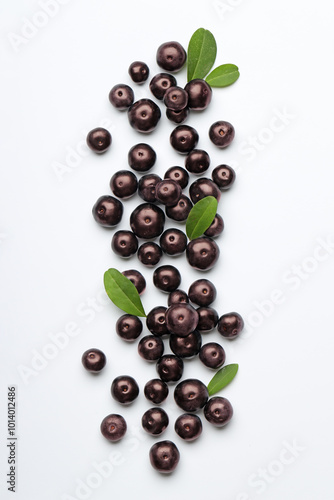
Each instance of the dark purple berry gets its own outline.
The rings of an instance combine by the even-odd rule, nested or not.
[[[192,441],[196,439],[201,435],[202,431],[202,424],[201,420],[197,415],[191,414],[182,414],[176,419],[174,427],[175,431],[180,437],[186,441]]]
[[[220,148],[224,148],[230,145],[233,140],[235,136],[235,132],[234,128],[230,122],[224,121],[218,121],[211,125],[209,132],[209,137],[213,144]]]
[[[115,442],[120,440],[125,434],[127,429],[127,425],[125,419],[121,415],[117,414],[110,414],[104,418],[101,424],[100,429],[103,436],[110,441]]]
[[[123,205],[121,201],[109,195],[106,195],[99,198],[94,205],[92,210],[93,216],[96,222],[105,227],[112,227],[116,225],[121,221],[123,213]]]
[[[156,366],[158,374],[163,381],[168,382],[174,382],[178,381],[182,377],[183,371],[183,363],[182,359],[177,356],[171,354],[167,354],[162,356],[158,361]]]
[[[174,76],[167,73],[160,73],[156,75],[155,75],[150,82],[149,86],[151,91],[156,98],[160,100],[162,100],[164,96],[166,91],[171,87],[176,85],[177,84],[176,80]]]
[[[99,127],[92,130],[87,134],[86,142],[89,148],[96,153],[101,154],[108,150],[111,144],[112,140],[111,135],[109,131],[103,128]]]
[[[189,358],[193,357],[199,353],[201,346],[202,342],[202,338],[200,333],[196,330],[192,331],[194,332],[189,333],[186,337],[182,337],[171,333],[169,340],[169,346],[173,353],[181,358]]]
[[[128,157],[128,163],[131,168],[136,171],[141,172],[145,172],[151,169],[154,165],[156,161],[156,154],[152,147],[145,143],[140,143],[135,145],[129,150]]]
[[[170,332],[179,336],[185,337],[196,329],[198,323],[199,317],[197,311],[189,304],[180,303],[176,304],[172,304],[167,310],[166,315],[166,323],[167,327]]]
[[[178,304],[183,303],[181,304],[189,303],[189,299],[187,294],[185,291],[178,289],[169,294],[168,299],[168,306],[170,306],[174,304]]]
[[[169,419],[167,413],[161,408],[151,408],[145,412],[142,418],[142,426],[145,431],[152,435],[157,436],[162,434],[166,429],[169,423]]]
[[[187,125],[178,125],[172,132],[170,136],[170,142],[173,148],[177,151],[182,154],[187,154],[194,149],[197,145],[199,138],[197,131],[194,128]]]
[[[211,269],[216,263],[219,257],[219,248],[215,241],[210,238],[206,237],[199,237],[189,242],[187,246],[186,252],[186,256],[189,263],[195,269],[203,271]]]
[[[136,316],[128,314],[124,314],[117,320],[116,327],[116,333],[124,340],[128,342],[132,342],[138,338],[142,332],[143,326],[141,320]]]
[[[159,46],[156,57],[157,64],[166,71],[173,72],[177,72],[182,68],[185,63],[186,59],[186,52],[180,43],[174,41],[166,42]]]
[[[146,323],[148,329],[153,335],[158,336],[168,335],[170,333],[167,328],[166,323],[165,315],[168,308],[162,306],[155,307],[147,314]]]
[[[167,206],[172,206],[176,205],[182,193],[182,188],[178,183],[171,179],[165,179],[157,183],[155,190],[156,199],[161,203]]]
[[[153,131],[156,127],[160,119],[161,115],[160,109],[152,100],[148,99],[140,99],[131,106],[128,111],[128,117],[130,125],[138,132],[147,133]]]
[[[208,422],[214,425],[214,426],[221,427],[227,424],[231,419],[233,415],[233,409],[231,404],[226,398],[222,397],[212,397],[207,403],[204,408],[204,415]]]
[[[226,356],[223,348],[220,344],[213,342],[203,345],[199,353],[199,358],[204,365],[210,368],[214,369],[218,369],[224,364]]]
[[[207,108],[211,101],[212,95],[212,90],[209,84],[202,79],[194,79],[187,83],[185,89],[188,94],[188,105],[190,109],[197,111],[201,111]]]
[[[196,411],[204,407],[208,400],[209,395],[207,387],[198,379],[186,379],[178,384],[175,388],[174,393],[174,398],[177,405],[184,411],[189,412]]]
[[[160,379],[152,379],[145,384],[144,390],[144,394],[146,398],[154,404],[160,404],[165,401],[168,396],[169,392],[168,386],[165,382]]]
[[[203,150],[197,149],[193,149],[185,159],[185,166],[188,171],[196,175],[201,174],[206,171],[209,167],[210,163],[210,158],[207,152]]]
[[[212,178],[213,180],[218,186],[221,190],[226,190],[230,188],[233,184],[235,180],[236,176],[235,172],[230,166],[226,165],[220,165],[216,167],[215,167],[213,171],[212,172]]]
[[[213,238],[218,236],[223,232],[224,228],[224,222],[222,218],[219,214],[216,214],[213,221],[209,227],[204,233],[205,236],[208,236]]]
[[[212,196],[216,198],[219,203],[221,196],[221,192],[218,187],[211,179],[207,178],[201,178],[191,183],[189,190],[189,195],[191,200],[194,204],[202,199],[207,196]]]
[[[164,265],[156,269],[153,274],[153,282],[156,287],[162,291],[168,293],[177,289],[181,282],[181,276],[178,270],[174,266],[168,265]]]
[[[148,267],[153,267],[157,265],[160,261],[163,254],[162,250],[160,246],[154,242],[144,242],[139,248],[137,254],[139,261],[144,265]]]
[[[169,168],[166,172],[164,176],[164,179],[170,179],[178,183],[181,187],[183,189],[188,185],[189,179],[189,175],[187,171],[183,168],[178,166],[174,166]]]
[[[162,180],[158,175],[154,174],[146,174],[141,177],[138,184],[138,193],[141,198],[147,202],[152,203],[156,201],[156,193],[155,188],[158,183]]]
[[[210,307],[198,307],[197,311],[199,315],[199,321],[197,327],[197,328],[201,333],[203,332],[205,333],[213,330],[217,324],[219,318],[218,314],[216,310]]]
[[[93,348],[84,352],[81,359],[83,365],[86,370],[94,373],[98,373],[103,369],[106,364],[106,357],[104,353],[100,350],[95,348]]]
[[[130,231],[126,230],[121,230],[114,233],[111,244],[113,251],[118,255],[124,258],[128,258],[136,253],[138,248],[138,240],[134,233]]]
[[[144,277],[139,271],[132,269],[124,271],[121,273],[126,277],[133,283],[137,290],[140,295],[145,291],[146,287],[146,282]]]
[[[182,194],[179,200],[175,206],[165,208],[166,215],[171,219],[180,222],[186,221],[187,218],[190,212],[193,205],[189,198],[186,195]]]
[[[187,238],[185,234],[180,229],[171,228],[164,231],[160,237],[159,242],[163,252],[170,256],[176,256],[182,254],[186,250],[187,244]]]
[[[147,361],[155,361],[159,360],[162,355],[164,351],[164,345],[162,339],[153,335],[149,335],[144,337],[139,341],[138,346],[138,352],[141,357]]]
[[[179,111],[177,111],[167,108],[166,111],[166,117],[171,121],[174,123],[178,124],[182,124],[187,118],[189,114],[189,110],[187,107]]]
[[[212,282],[206,279],[199,279],[192,283],[189,288],[188,293],[189,299],[194,303],[198,305],[203,307],[208,306],[216,299],[217,293],[216,288]]]
[[[176,86],[169,88],[165,93],[163,101],[166,107],[173,111],[179,112],[180,111],[187,107],[188,101],[188,95],[186,91],[180,87]]]
[[[156,470],[161,473],[169,473],[173,472],[176,468],[179,462],[180,458],[180,454],[178,449],[174,443],[168,440],[164,440],[156,443],[150,448],[149,456],[152,467]]]
[[[134,100],[134,94],[132,88],[127,85],[123,84],[119,84],[114,86],[111,90],[109,94],[109,100],[112,105],[119,110],[125,110],[133,104]]]
[[[144,62],[140,61],[134,61],[129,67],[128,71],[129,75],[134,82],[138,84],[144,83],[148,78],[149,74],[149,69],[147,65]]]
[[[233,339],[237,337],[240,333],[244,327],[244,323],[243,318],[237,312],[232,312],[222,315],[219,319],[217,327],[219,333],[224,337],[229,339]]]
[[[127,199],[133,196],[137,192],[138,182],[136,176],[130,171],[126,170],[122,170],[115,173],[111,178],[110,183],[110,187],[114,195],[122,199]]]
[[[133,402],[138,396],[139,392],[139,388],[137,383],[134,378],[130,376],[125,375],[123,376],[119,376],[114,379],[111,386],[111,393],[113,398],[117,401],[122,404],[129,404]]]
[[[130,227],[137,237],[145,239],[149,239],[154,238],[161,235],[164,229],[165,216],[162,210],[158,207],[150,203],[145,203],[140,205],[131,213],[130,218]]]

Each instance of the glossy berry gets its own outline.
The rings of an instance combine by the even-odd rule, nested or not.
[[[167,327],[170,332],[179,336],[185,337],[196,329],[198,322],[199,317],[197,311],[189,304],[179,303],[171,305],[167,310],[166,315],[166,323]]]
[[[98,373],[103,369],[106,364],[106,357],[104,353],[100,350],[95,348],[93,348],[84,352],[81,359],[83,365],[86,370],[92,373]]]
[[[160,261],[163,254],[162,250],[160,246],[154,242],[144,242],[139,248],[137,254],[139,261],[144,265],[148,267],[153,267],[157,265]]]
[[[177,72],[182,68],[185,63],[186,59],[186,52],[180,43],[173,41],[167,42],[160,45],[157,51],[156,58],[157,63],[160,67],[166,71],[173,72]]]
[[[87,136],[86,141],[89,148],[96,153],[100,154],[106,152],[109,148],[112,142],[112,138],[110,132],[103,128],[99,127],[90,131]]]
[[[184,232],[178,229],[171,228],[164,231],[160,237],[160,245],[163,252],[170,256],[176,256],[182,254],[186,250],[187,244],[187,238]]]
[[[206,279],[198,279],[190,285],[188,292],[189,299],[194,303],[198,305],[203,307],[208,306],[216,299],[217,293],[215,285],[210,281]]]
[[[189,263],[192,267],[198,270],[205,271],[211,269],[216,263],[219,257],[219,248],[215,241],[210,238],[206,237],[199,237],[189,242],[187,246],[186,252],[186,256]]]
[[[148,329],[153,335],[158,336],[167,335],[170,333],[167,328],[165,315],[167,310],[167,308],[163,306],[156,306],[147,314],[146,323]]]
[[[128,117],[130,125],[138,132],[147,133],[153,131],[156,127],[160,119],[161,115],[160,109],[152,100],[148,99],[140,99],[131,106],[128,111]]]
[[[132,269],[124,271],[121,273],[126,277],[133,283],[137,290],[140,296],[145,290],[146,288],[146,281],[144,277],[139,271]]]
[[[167,399],[169,392],[168,386],[165,382],[160,379],[152,379],[145,384],[144,390],[144,394],[147,399],[154,404],[160,404]]]
[[[201,111],[207,108],[211,101],[212,95],[212,90],[209,84],[202,79],[194,79],[186,84],[185,89],[188,94],[188,104],[190,109],[197,111]]]
[[[176,205],[182,193],[182,188],[178,183],[171,179],[165,179],[157,183],[155,190],[156,200],[163,204],[167,206],[172,206]]]
[[[170,306],[174,304],[176,304],[183,303],[181,304],[189,303],[189,299],[187,294],[185,291],[178,289],[169,294],[168,299],[168,306]]]
[[[158,175],[154,174],[146,174],[141,177],[138,184],[138,193],[141,198],[147,202],[152,203],[156,201],[156,193],[155,188],[158,183],[162,180]]]
[[[101,423],[100,428],[102,435],[107,439],[112,442],[116,442],[123,438],[127,430],[127,425],[125,419],[121,415],[117,414],[110,414],[103,419]]]
[[[165,216],[162,210],[158,207],[150,203],[145,203],[140,205],[131,213],[130,218],[130,227],[137,237],[145,239],[149,239],[154,238],[161,235],[164,229]]]
[[[111,178],[110,183],[110,187],[114,195],[122,199],[127,199],[131,197],[136,193],[138,186],[138,182],[136,176],[130,171],[126,170],[122,170],[115,173]]]
[[[136,171],[141,172],[145,172],[151,169],[154,165],[156,161],[156,154],[153,148],[149,145],[145,143],[140,143],[135,145],[129,150],[128,157],[128,163],[131,168]]]
[[[153,282],[156,287],[162,291],[168,293],[177,289],[181,282],[181,276],[179,272],[176,267],[169,265],[159,266],[154,272],[153,275]]]
[[[199,138],[197,131],[194,128],[187,125],[178,125],[172,132],[170,136],[170,143],[175,150],[182,154],[187,154],[194,149],[197,145]]]
[[[197,327],[198,330],[202,333],[206,333],[213,330],[216,326],[218,322],[219,317],[217,311],[214,309],[210,307],[198,307],[197,311],[199,315],[199,321]]]
[[[169,423],[169,419],[167,413],[161,408],[152,408],[147,410],[142,417],[142,421],[141,421],[143,429],[150,434],[156,436],[161,435],[166,429]]]
[[[109,195],[105,195],[100,197],[93,206],[92,213],[95,221],[101,225],[105,227],[112,227],[116,225],[121,221],[123,213],[123,205],[121,201]]]
[[[147,335],[140,340],[138,344],[138,352],[141,357],[147,361],[155,361],[159,360],[162,355],[164,351],[164,345],[162,339],[158,337],[151,335]]]
[[[210,163],[210,158],[207,152],[203,150],[197,149],[193,149],[185,159],[185,166],[188,171],[196,175],[201,174],[206,171],[209,167]]]
[[[139,388],[137,383],[134,378],[130,376],[125,375],[123,376],[119,376],[114,379],[111,386],[111,393],[113,398],[117,401],[122,404],[129,404],[133,402],[138,396],[139,392]]]
[[[173,353],[181,358],[189,358],[193,357],[199,353],[202,343],[202,339],[200,333],[196,330],[192,331],[194,332],[189,333],[186,337],[182,337],[171,333],[169,340],[169,346]]]
[[[202,431],[202,424],[201,420],[198,416],[194,414],[190,414],[186,413],[179,416],[175,422],[175,426],[174,427],[175,431],[183,440],[188,441],[192,441],[196,439],[201,435]]]
[[[187,412],[196,411],[204,407],[208,400],[209,395],[207,387],[198,379],[186,379],[181,382],[175,387],[174,394],[174,398],[177,405],[183,410]]]
[[[119,84],[114,86],[111,90],[109,94],[109,100],[112,105],[119,110],[125,110],[133,104],[134,100],[134,94],[132,88],[127,85],[123,84]]]
[[[121,230],[114,233],[111,244],[113,251],[118,255],[123,258],[127,258],[133,255],[137,252],[138,246],[138,240],[134,233],[130,231],[125,230]]]
[[[160,73],[156,75],[155,75],[150,82],[149,86],[152,93],[157,99],[162,100],[164,96],[166,91],[171,87],[176,86],[177,82],[174,76],[167,73]]]
[[[204,415],[208,422],[214,425],[214,426],[221,427],[227,424],[231,419],[233,415],[233,409],[231,404],[226,398],[222,397],[212,397],[207,403],[204,408]]]
[[[226,190],[230,188],[233,184],[235,180],[236,176],[236,174],[232,167],[231,167],[227,165],[220,165],[216,167],[213,170],[211,175],[213,180],[218,186],[221,190]]]
[[[178,381],[182,377],[183,371],[183,363],[182,359],[177,356],[171,354],[167,354],[162,356],[158,361],[156,367],[158,374],[163,381],[168,382],[174,382]]]
[[[191,183],[189,190],[189,195],[191,200],[194,204],[202,199],[207,196],[212,196],[216,198],[219,203],[221,196],[221,192],[218,187],[211,179],[207,178],[201,178]]]
[[[213,342],[203,345],[199,353],[199,358],[204,365],[210,368],[214,369],[218,369],[224,364],[226,356],[223,348],[220,344]]]
[[[124,340],[128,342],[132,342],[138,338],[142,332],[143,326],[141,320],[136,316],[128,314],[124,314],[117,320],[116,325],[116,333]]]
[[[219,214],[216,214],[213,221],[209,227],[204,233],[205,236],[208,236],[214,238],[218,236],[223,232],[224,228],[224,222],[222,218]]]
[[[180,111],[187,107],[188,101],[188,95],[186,91],[180,87],[176,86],[169,88],[165,93],[163,100],[166,107],[173,111],[179,112]]]
[[[128,73],[131,78],[135,83],[139,84],[143,83],[148,79],[149,73],[149,69],[146,63],[145,63],[141,61],[135,61],[129,66]]]
[[[243,318],[237,312],[232,312],[227,314],[222,315],[219,319],[217,327],[219,333],[224,337],[229,339],[233,339],[237,337],[240,333],[244,327],[244,323]]]
[[[161,473],[169,473],[173,472],[176,468],[179,462],[180,458],[180,454],[178,449],[174,443],[168,440],[164,440],[156,443],[152,446],[149,453],[150,463],[154,469]]]
[[[226,121],[218,121],[211,125],[209,132],[209,137],[213,144],[220,148],[224,148],[230,145],[233,140],[235,136],[235,132],[234,128],[232,124]]]
[[[179,200],[176,205],[169,207],[169,206],[165,208],[166,215],[171,219],[180,222],[186,221],[187,218],[190,212],[193,205],[191,201],[186,195],[182,194]]]
[[[181,187],[183,189],[188,185],[189,179],[189,175],[187,171],[183,168],[178,166],[175,166],[171,167],[165,172],[164,179],[170,179],[178,183]]]
[[[174,123],[178,124],[182,124],[187,118],[189,114],[189,110],[186,106],[185,108],[179,111],[177,111],[167,108],[166,111],[166,116],[168,119]]]

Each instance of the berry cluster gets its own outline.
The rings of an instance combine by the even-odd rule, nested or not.
[[[229,339],[235,338],[243,328],[242,316],[234,312],[220,316],[211,305],[216,297],[216,288],[208,279],[199,279],[192,283],[187,293],[180,289],[181,275],[177,268],[171,265],[157,266],[164,254],[174,256],[185,253],[189,264],[195,269],[205,271],[213,267],[219,256],[219,247],[214,239],[225,229],[222,217],[218,213],[202,236],[189,241],[185,233],[177,228],[164,229],[165,217],[178,222],[185,222],[193,205],[207,196],[213,196],[219,201],[222,191],[229,189],[235,181],[235,171],[227,165],[220,165],[214,168],[210,178],[202,177],[191,183],[188,196],[182,191],[188,186],[190,174],[200,176],[210,168],[210,158],[207,152],[197,148],[199,137],[197,131],[188,125],[182,125],[191,110],[202,111],[210,104],[212,93],[210,85],[202,79],[194,79],[181,89],[172,74],[180,70],[186,62],[186,50],[177,42],[167,42],[158,47],[156,59],[159,66],[165,71],[154,76],[148,85],[153,96],[165,104],[167,118],[178,125],[170,135],[170,144],[179,153],[185,155],[184,167],[176,166],[168,168],[163,179],[156,174],[147,173],[155,164],[158,155],[148,143],[138,143],[129,150],[127,158],[131,170],[121,170],[114,173],[110,181],[111,195],[100,196],[92,209],[94,220],[104,227],[115,227],[121,222],[123,214],[123,201],[137,194],[143,200],[130,215],[130,230],[118,229],[112,236],[111,249],[120,257],[127,258],[136,255],[141,263],[148,267],[154,267],[153,282],[158,289],[168,294],[168,307],[156,306],[146,316],[146,326],[150,334],[143,336],[138,343],[138,353],[146,362],[155,362],[158,377],[147,382],[144,388],[145,397],[154,405],[161,405],[169,395],[168,384],[178,382],[174,390],[174,401],[185,413],[178,417],[173,428],[183,440],[191,441],[199,437],[202,431],[202,420],[194,412],[204,408],[204,417],[213,425],[222,426],[228,423],[233,414],[232,406],[226,398],[214,397],[210,399],[207,387],[198,379],[181,380],[183,373],[183,359],[197,356],[204,365],[214,370],[222,367],[225,361],[225,351],[219,343],[211,342],[202,345],[202,333],[211,331],[216,327],[222,336]],[[112,105],[120,111],[127,110],[130,125],[138,132],[149,133],[156,128],[161,117],[160,107],[150,98],[135,101],[133,89],[125,84],[117,84],[110,90],[109,99]],[[173,471],[179,462],[180,453],[173,442],[165,440],[155,443],[150,449],[150,462],[157,471],[167,473]],[[133,377],[126,375],[114,378],[111,387],[112,397],[122,405],[129,404],[137,398],[140,391],[137,383]],[[142,415],[142,429],[155,436],[161,435],[169,424],[169,417],[161,407],[152,407]],[[124,313],[116,322],[116,332],[126,342],[135,342],[143,332],[143,322],[136,316]],[[123,417],[117,413],[105,417],[101,424],[101,432],[109,441],[118,441],[125,435],[127,426]],[[222,149],[231,143],[235,133],[232,125],[225,121],[219,121],[210,126],[209,136],[214,145]],[[87,144],[95,153],[103,153],[111,146],[112,138],[107,130],[98,127],[87,135]],[[106,357],[99,349],[90,349],[83,354],[82,363],[87,370],[97,373],[106,365]],[[149,68],[144,62],[136,61],[129,66],[129,76],[137,84],[143,84],[149,78]],[[135,286],[140,295],[146,289],[146,280],[139,271],[132,269],[122,272]],[[173,354],[164,354],[163,337],[169,337],[169,346]],[[133,170],[141,175],[139,181]]]

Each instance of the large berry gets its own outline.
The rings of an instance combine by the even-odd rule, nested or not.
[[[121,221],[123,213],[123,205],[121,201],[109,195],[105,195],[100,197],[96,202],[93,207],[92,212],[94,218],[96,222],[105,227],[112,227],[116,225]]]
[[[160,119],[161,115],[160,109],[152,100],[148,99],[141,99],[137,101],[129,108],[128,113],[129,122],[132,127],[139,132],[146,133],[153,131],[156,127]]]
[[[198,379],[186,379],[181,382],[175,387],[174,394],[174,398],[176,403],[179,407],[185,411],[196,411],[204,407],[208,400],[209,395],[207,387]]]
[[[180,454],[178,449],[174,443],[168,440],[164,440],[156,443],[150,448],[149,456],[152,467],[156,470],[161,473],[169,473],[173,472],[176,468],[179,462],[180,458]]]
[[[186,59],[186,52],[180,43],[173,41],[167,42],[160,45],[157,51],[156,60],[158,65],[163,69],[170,72],[177,72],[182,68],[185,63]]]

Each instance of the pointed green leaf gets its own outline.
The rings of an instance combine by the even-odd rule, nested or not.
[[[239,78],[240,74],[237,66],[233,64],[225,64],[220,66],[219,66],[212,71],[206,78],[206,82],[212,87],[224,87],[228,86],[232,84]]]
[[[188,48],[187,63],[187,76],[188,82],[196,78],[203,79],[208,73],[212,67],[216,59],[217,47],[215,39],[211,32],[200,27],[191,37]]]
[[[208,387],[209,396],[213,395],[222,389],[226,386],[232,381],[236,374],[238,370],[238,364],[231,364],[227,365],[218,371],[213,377],[209,383],[207,389]]]
[[[208,196],[203,198],[194,205],[191,210],[188,216],[186,223],[186,231],[189,241],[199,237],[206,231],[213,221],[216,214],[217,210],[218,203],[216,198],[212,196]]]
[[[138,316],[145,317],[146,316],[138,291],[132,282],[120,272],[118,270],[111,268],[104,273],[104,284],[107,295],[114,304],[126,313]]]

